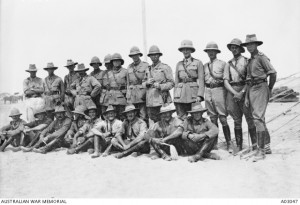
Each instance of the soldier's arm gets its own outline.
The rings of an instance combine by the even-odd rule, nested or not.
[[[163,139],[164,142],[165,140],[165,142],[171,139],[172,139],[176,138],[181,137],[181,136],[183,132],[183,127],[178,127],[175,131]]]
[[[100,93],[101,87],[101,86],[98,80],[95,78],[91,76],[90,81],[93,89],[90,95],[92,96],[90,97],[95,97]]]
[[[173,76],[172,70],[169,66],[165,66],[165,70],[164,68],[163,70],[166,80],[166,82],[164,83],[159,84],[160,90],[165,91],[171,90],[174,86],[175,84]]]
[[[52,121],[52,123],[41,132],[41,136],[45,136],[50,132],[54,130],[55,122],[56,121]]]
[[[64,97],[65,91],[63,82],[61,78],[60,77],[59,88],[60,92],[61,100],[64,101]]]
[[[208,131],[205,132],[205,135],[210,138],[215,137],[217,136],[219,132],[219,128],[214,124],[208,120],[206,120],[205,124],[208,130]]]
[[[226,89],[234,95],[236,95],[238,92],[235,91],[232,87],[229,82],[230,78],[230,67],[229,63],[226,63],[224,70],[223,77],[224,81],[224,85]]]
[[[204,77],[204,69],[203,64],[199,59],[198,67],[197,65],[198,69],[198,79],[197,79],[199,87],[198,91],[197,96],[201,98],[202,102],[204,99],[204,93],[205,89],[204,80],[205,82]]]
[[[1,132],[5,132],[11,129],[11,125],[9,124],[7,125],[6,125],[1,128]]]
[[[274,68],[267,57],[265,56],[260,56],[259,58],[262,65],[265,70],[270,77],[269,80],[269,87],[270,91],[272,90],[275,84],[277,76],[276,70]]]
[[[44,129],[49,125],[45,123],[46,124],[40,124],[30,129],[32,131],[40,131]]]
[[[70,129],[72,121],[70,120],[72,119],[66,118],[68,119],[64,120],[64,122],[61,128],[51,134],[51,136],[55,137],[56,138],[60,138],[60,137],[65,135],[68,130]]]
[[[23,90],[25,95],[29,95],[34,94],[34,92],[30,90],[30,86],[29,88],[27,80],[26,78],[23,82]]]
[[[148,129],[147,126],[147,124],[143,121],[144,122],[140,123],[140,128],[139,135],[127,145],[130,147],[131,147],[136,144],[137,144],[142,141],[144,140],[144,136]]]
[[[35,93],[42,94],[44,93],[43,81],[41,79],[38,86],[34,88]]]
[[[175,84],[176,86],[179,82],[179,69],[178,71],[180,63],[179,61],[176,66],[175,77]]]

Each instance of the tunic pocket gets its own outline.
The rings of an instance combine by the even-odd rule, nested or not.
[[[182,88],[183,86],[180,82],[179,84],[175,86],[174,91],[174,98],[180,98],[181,96]]]

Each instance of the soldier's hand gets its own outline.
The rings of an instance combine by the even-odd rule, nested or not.
[[[203,101],[202,97],[198,96],[196,99],[196,102],[200,102]]]
[[[156,81],[153,85],[155,88],[160,89],[160,84],[157,82]]]
[[[79,137],[77,140],[77,144],[79,145],[85,142],[85,138],[83,137]]]
[[[244,94],[245,93],[240,92],[236,94],[235,94],[233,98],[235,99],[233,100],[239,101],[243,98]]]
[[[249,104],[249,99],[247,97],[244,102],[244,105],[247,107],[249,107],[250,103]]]
[[[124,145],[123,148],[125,150],[129,149],[131,147],[128,145]]]
[[[90,132],[85,136],[89,138],[93,136],[94,134],[91,132]]]
[[[188,137],[189,139],[195,142],[196,140],[196,136],[193,134],[189,134]]]
[[[270,94],[269,98],[273,97],[272,96],[272,89],[269,88],[269,96]]]

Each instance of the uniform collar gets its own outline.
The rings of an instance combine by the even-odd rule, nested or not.
[[[240,59],[244,57],[241,55],[237,58],[237,59],[233,57],[229,62],[231,62],[236,61],[236,62],[240,60]]]
[[[219,60],[217,58],[215,59],[211,62],[210,60],[209,63],[212,64],[214,63]]]
[[[150,66],[154,68],[159,67],[157,66],[161,64],[161,63],[160,59],[157,64],[154,66],[154,64],[153,64]]]
[[[183,60],[184,64],[185,62],[189,63],[193,61],[193,59],[191,55],[190,57],[186,59],[185,57]]]

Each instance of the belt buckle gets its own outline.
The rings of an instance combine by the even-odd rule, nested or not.
[[[213,84],[211,83],[210,82],[210,87],[211,89],[214,88]]]
[[[187,82],[187,78],[184,78],[183,81],[185,84]]]

